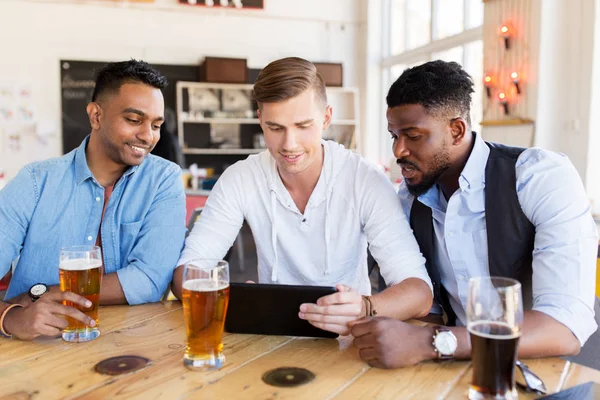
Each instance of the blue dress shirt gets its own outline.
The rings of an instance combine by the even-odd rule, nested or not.
[[[547,314],[568,327],[583,344],[597,328],[594,317],[595,285],[595,260],[598,243],[598,235],[590,210],[590,206],[579,175],[566,156],[538,148],[529,148],[520,155],[515,165],[518,200],[526,217],[532,222],[536,230],[534,245],[532,269],[533,309]],[[480,135],[475,134],[475,144],[468,160],[459,178],[459,189],[447,200],[437,185],[419,197],[418,201],[431,208],[435,235],[434,241],[436,257],[433,261],[440,273],[441,282],[448,292],[451,305],[458,318],[457,324],[466,325],[466,309],[469,278],[489,275],[488,249],[485,213],[485,169],[490,151]],[[406,214],[410,215],[413,200],[404,183],[400,187],[398,194]]]
[[[96,180],[88,167],[85,152],[89,137],[82,142],[80,147],[61,157],[27,165],[0,192],[0,277],[8,272],[14,259],[20,256],[5,298],[9,299],[27,291],[31,285],[40,282],[50,285],[58,284],[59,278],[58,264],[61,247],[86,244],[95,245],[99,231],[104,203],[104,189]],[[105,273],[116,272],[129,305],[158,301],[170,282],[184,242],[185,230],[185,197],[180,168],[171,162],[149,154],[141,165],[128,168],[115,185],[104,215],[101,238]]]

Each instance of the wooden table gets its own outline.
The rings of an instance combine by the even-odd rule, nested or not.
[[[220,371],[204,372],[187,371],[182,364],[185,342],[185,331],[181,303],[169,301],[133,307],[123,306],[102,307],[100,311],[101,338],[87,343],[66,343],[59,339],[38,339],[31,343],[14,340],[0,340],[0,399],[42,399],[65,398],[90,399],[161,399],[197,398],[208,399],[411,399],[465,399],[471,375],[470,362],[426,363],[414,367],[390,371],[371,368],[360,360],[350,339],[312,339],[270,336],[226,334],[224,341],[227,360],[225,365]],[[600,371],[571,364],[558,358],[540,360],[528,360],[528,364],[544,381],[551,392],[589,381],[600,382]],[[265,371],[282,366],[302,367],[311,371],[317,376],[311,383],[293,388],[280,388],[267,385],[260,379]],[[96,373],[93,368],[100,360],[121,355],[138,355],[152,360],[146,368],[126,375],[109,376]],[[527,399],[536,397],[520,392],[520,399]]]

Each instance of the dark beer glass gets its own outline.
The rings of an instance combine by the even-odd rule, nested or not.
[[[188,368],[194,370],[208,370],[221,368],[225,360],[223,353],[223,343],[222,339],[229,298],[229,267],[227,261],[217,260],[195,260],[185,265],[183,277],[182,298],[187,337],[187,344],[184,359],[184,365]]]
[[[467,307],[467,327],[470,334],[473,376],[468,399],[475,400],[490,399],[507,400],[518,399],[515,384],[515,367],[519,339],[522,331],[523,311],[521,285],[518,281],[509,278],[493,277],[479,277],[470,279]]]

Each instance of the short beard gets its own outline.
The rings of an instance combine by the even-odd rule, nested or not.
[[[445,171],[449,169],[451,165],[449,153],[445,145],[435,154],[431,164],[433,171],[423,176],[421,182],[412,186],[406,181],[406,186],[410,194],[416,197],[418,197],[424,194],[436,184],[438,180]]]

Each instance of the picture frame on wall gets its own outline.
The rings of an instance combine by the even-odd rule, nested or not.
[[[249,9],[264,9],[264,0],[179,0],[179,3],[188,5],[219,8]]]

